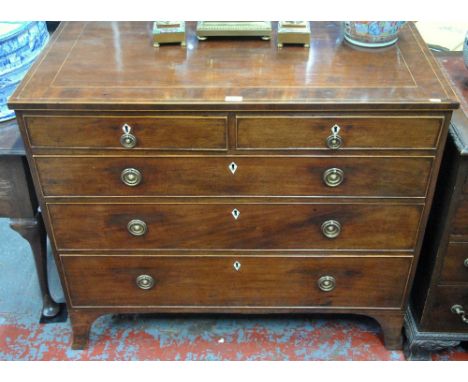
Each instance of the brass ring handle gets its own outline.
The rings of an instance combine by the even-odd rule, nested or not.
[[[344,171],[338,168],[331,168],[326,170],[323,174],[323,180],[325,184],[329,187],[336,187],[340,185],[343,182],[344,178]]]
[[[343,144],[343,139],[340,135],[334,134],[331,135],[326,138],[326,143],[329,148],[335,150],[340,148]]]
[[[321,226],[321,229],[324,236],[328,238],[335,238],[339,236],[341,232],[341,225],[338,221],[334,220],[328,220],[324,222],[323,222]]]
[[[128,232],[134,236],[142,236],[146,234],[147,230],[147,226],[145,222],[141,220],[137,219],[135,219],[130,221],[127,225]]]
[[[136,283],[139,288],[144,290],[148,290],[152,288],[154,286],[155,282],[154,278],[152,276],[143,274],[143,275],[138,276],[136,279]]]
[[[325,292],[329,292],[335,289],[336,283],[336,279],[332,276],[327,275],[320,277],[317,282],[319,289]]]
[[[465,259],[463,265],[464,263],[464,267],[468,268],[468,258]]]
[[[140,171],[134,168],[127,168],[122,171],[121,176],[121,181],[126,185],[132,187],[136,186],[140,184],[142,179],[142,176]]]
[[[459,315],[463,323],[468,324],[468,317],[465,315],[467,314],[464,309],[463,306],[456,304],[451,307],[451,312],[455,314]]]
[[[120,138],[120,142],[123,147],[126,148],[130,149],[135,147],[137,143],[137,138],[132,134],[128,132],[129,133],[124,133]]]

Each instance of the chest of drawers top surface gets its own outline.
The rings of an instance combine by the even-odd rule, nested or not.
[[[456,98],[413,24],[409,23],[403,28],[398,44],[388,48],[373,50],[356,48],[344,42],[342,22],[311,22],[312,36],[310,50],[299,47],[277,48],[274,37],[270,42],[252,39],[198,41],[195,36],[194,23],[187,24],[187,49],[176,46],[151,47],[151,22],[66,22],[57,31],[53,40],[10,100],[12,109],[39,109],[47,105],[48,109],[78,108],[81,104],[89,108],[134,109],[163,109],[169,105],[189,105],[194,109],[208,106],[223,109],[247,109],[254,104],[266,107],[279,105],[300,107],[365,108],[368,104],[389,109],[401,109],[401,104],[413,109],[446,109],[456,107]],[[230,97],[242,97],[242,101],[228,102]]]

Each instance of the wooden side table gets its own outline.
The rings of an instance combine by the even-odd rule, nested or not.
[[[56,303],[51,297],[48,284],[47,271],[47,236],[38,204],[25,153],[23,143],[16,120],[0,123],[0,217],[10,217],[10,227],[28,241],[31,247],[35,262],[43,304],[41,322],[45,323],[57,318],[66,314],[65,304]]]

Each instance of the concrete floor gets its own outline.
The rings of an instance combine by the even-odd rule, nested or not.
[[[40,317],[41,305],[32,255],[28,243],[8,227],[8,219],[0,219],[0,360],[403,360],[402,352],[385,350],[379,338],[380,328],[373,320],[363,317],[341,317],[317,318],[300,316],[262,317],[212,316],[102,316],[93,324],[89,349],[84,351],[74,351],[70,349],[71,339],[71,328],[69,322],[42,325],[38,323]],[[461,347],[433,355],[433,360],[468,360],[468,354]],[[50,270],[50,282],[53,296],[59,301],[64,300],[53,261]]]

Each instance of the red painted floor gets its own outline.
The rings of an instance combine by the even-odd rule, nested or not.
[[[402,352],[386,350],[379,339],[379,326],[372,320],[364,317],[330,318],[284,317],[265,318],[259,317],[193,317],[165,316],[161,317],[147,316],[104,316],[98,319],[93,326],[89,349],[82,351],[71,351],[71,331],[69,323],[39,325],[28,317],[20,317],[12,315],[1,315],[0,320],[0,360],[7,360],[404,360]],[[468,360],[468,353],[460,347],[435,354],[433,360]]]

